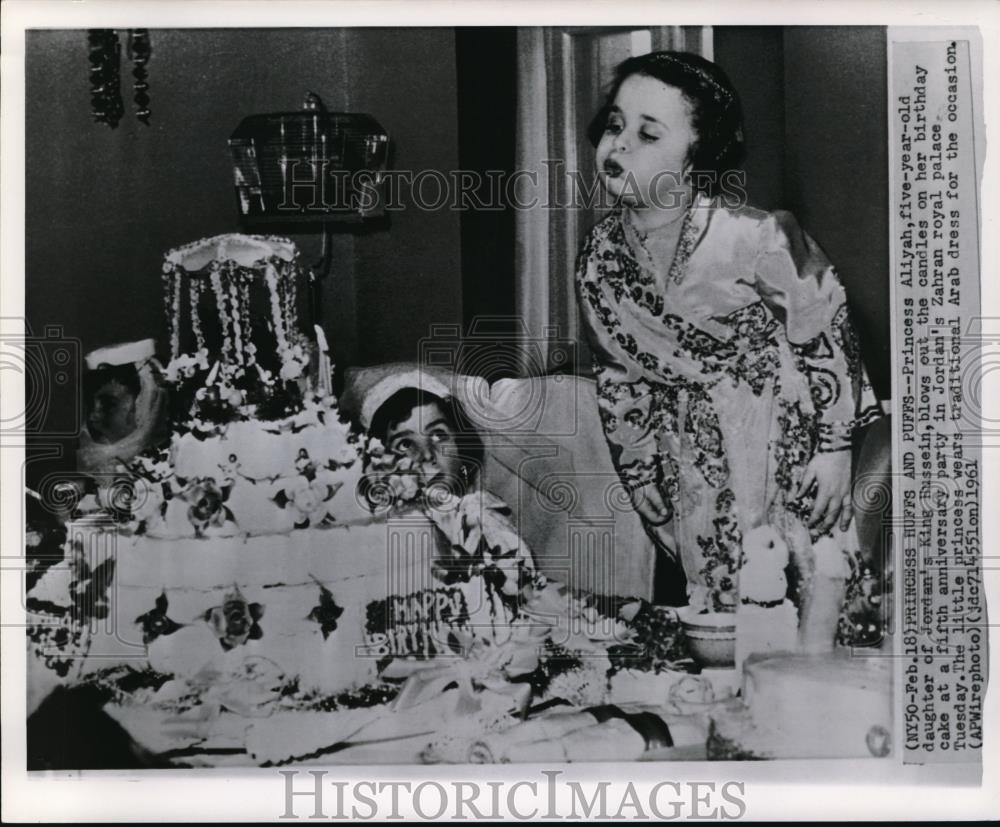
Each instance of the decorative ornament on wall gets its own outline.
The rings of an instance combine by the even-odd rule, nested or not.
[[[92,112],[95,121],[116,128],[125,111],[121,91],[121,45],[118,29],[89,29],[88,34]],[[144,29],[127,29],[126,56],[133,62],[133,98],[136,118],[148,126],[150,115],[148,74],[146,66],[152,53],[148,30]]]
[[[128,48],[133,64],[133,99],[136,109],[136,118],[141,122],[148,125],[150,116],[149,104],[150,100],[148,93],[149,85],[147,81],[148,73],[146,68],[151,52],[149,35],[146,29],[129,30]]]

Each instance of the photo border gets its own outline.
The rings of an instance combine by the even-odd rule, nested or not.
[[[854,2],[725,2],[705,6],[697,4],[548,2],[544,4],[480,2],[465,4],[384,0],[368,3],[199,0],[195,2],[63,2],[56,0],[9,0],[2,5],[2,165],[0,318],[24,318],[24,30],[29,27],[76,28],[139,25],[151,28],[335,27],[346,26],[510,25],[515,16],[519,25],[591,25],[640,20],[641,24],[979,26],[983,44],[984,111],[988,146],[981,184],[982,316],[1000,315],[1000,285],[988,276],[999,271],[997,206],[1000,202],[997,125],[1000,121],[1000,5],[987,2],[924,3]],[[277,769],[117,772],[90,771],[28,774],[16,768],[24,765],[24,675],[26,670],[19,577],[5,576],[0,587],[3,655],[0,659],[3,720],[3,819],[53,820],[277,820],[284,808],[283,781]],[[944,765],[902,767],[897,752],[893,760],[579,764],[561,766],[563,780],[632,782],[647,789],[661,780],[745,781],[747,818],[968,819],[1000,816],[1000,789],[970,786],[960,769]],[[541,768],[530,765],[463,766],[331,767],[329,778],[403,780],[542,780]],[[20,522],[24,449],[4,439],[0,444],[0,526],[3,550],[19,547],[23,540]],[[997,643],[991,642],[990,687],[984,706],[983,779],[1000,778]],[[998,458],[984,448],[982,460],[982,537],[997,539],[999,514],[987,505],[995,500]],[[20,411],[24,384],[3,375],[2,406]],[[996,610],[997,582],[985,588]],[[4,574],[9,574],[11,556],[5,552]]]

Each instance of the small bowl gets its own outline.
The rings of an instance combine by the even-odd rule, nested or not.
[[[720,613],[714,612],[698,613],[686,607],[677,611],[688,643],[688,647],[694,660],[703,667],[733,667],[735,663],[736,635],[736,613]]]

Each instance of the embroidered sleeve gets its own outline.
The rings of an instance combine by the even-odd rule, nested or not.
[[[623,483],[633,491],[659,479],[655,421],[657,407],[653,390],[648,382],[630,380],[627,371],[618,363],[609,346],[612,340],[628,340],[627,331],[622,331],[619,319],[607,302],[601,288],[602,280],[608,277],[606,270],[614,256],[607,250],[599,251],[604,226],[599,224],[588,234],[577,262],[576,285],[581,317],[594,358],[593,367],[596,384],[599,412],[613,463]]]
[[[801,369],[807,375],[818,418],[818,450],[828,452],[850,449],[854,430],[882,414],[862,362],[857,336],[848,312],[845,292],[832,265],[814,240],[803,231],[790,213],[778,211],[768,218],[764,226],[764,236],[755,263],[756,287],[762,298],[784,323],[789,343]]]

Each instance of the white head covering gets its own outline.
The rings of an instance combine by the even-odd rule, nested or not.
[[[397,362],[370,367],[347,370],[345,390],[340,399],[340,407],[343,412],[357,420],[364,429],[369,429],[376,413],[382,405],[398,391],[409,388],[415,388],[438,396],[455,398],[477,426],[475,412],[482,407],[481,399],[489,400],[489,386],[484,378],[459,375],[447,369],[421,366],[415,363]]]
[[[94,441],[85,421],[81,429],[80,441],[76,456],[78,470],[87,474],[100,475],[115,472],[121,464],[129,461],[155,442],[165,422],[164,418],[166,395],[157,380],[155,371],[154,344],[152,339],[113,345],[92,351],[84,357],[88,369],[94,370],[103,365],[117,366],[135,363],[141,388],[135,402],[136,430],[117,442],[104,444]]]
[[[155,343],[153,339],[144,339],[139,341],[114,344],[93,350],[85,355],[85,363],[88,370],[96,370],[103,365],[110,366],[120,366],[128,364],[140,365],[153,358],[155,354]]]

